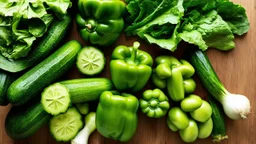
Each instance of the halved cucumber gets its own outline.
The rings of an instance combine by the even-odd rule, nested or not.
[[[103,53],[98,49],[94,47],[90,46],[89,47],[85,47],[78,53],[77,60],[77,66],[80,72],[86,75],[94,75],[98,74],[104,69],[105,63],[105,58]]]
[[[66,113],[55,116],[50,120],[50,131],[52,135],[56,140],[57,141],[61,141],[66,142],[72,140],[77,134],[81,129],[83,126],[82,116],[81,115],[75,107],[72,107],[71,109],[70,107]]]
[[[54,83],[56,84],[51,85],[46,88],[45,89],[42,94],[41,101],[42,104],[44,108],[44,110],[50,114],[54,115],[58,115],[58,114],[66,112],[71,103],[71,101],[69,91],[67,87],[58,83]]]

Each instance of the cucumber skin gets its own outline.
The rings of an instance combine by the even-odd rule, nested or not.
[[[35,133],[43,126],[48,123],[49,120],[51,116],[47,113],[44,111],[43,107],[40,102],[35,102],[37,103],[33,103],[26,105],[24,105],[20,107],[12,107],[8,113],[5,120],[5,130],[8,136],[14,139],[23,139],[27,138]]]
[[[223,110],[220,108],[222,108],[220,104],[215,99],[214,100],[212,96],[208,96],[208,100],[210,105],[211,105],[212,109],[213,113],[212,111],[212,115],[211,117],[213,121],[213,129],[211,135],[213,137],[213,141],[219,142],[224,139],[228,138],[228,136],[226,134],[226,127],[224,117]]]
[[[65,15],[62,20],[54,20],[48,30],[46,34],[40,39],[38,44],[32,46],[32,50],[31,51],[27,57],[16,60],[9,60],[4,57],[0,54],[0,69],[14,73],[22,71],[37,64],[47,57],[57,46],[63,39],[70,25],[71,25],[72,19],[70,15]]]
[[[0,71],[0,106],[5,106],[9,104],[9,102],[7,98],[7,90],[8,88],[14,80],[12,77],[13,76],[9,73],[4,71]]]
[[[220,96],[224,95],[226,94],[226,90],[224,86],[220,80],[214,69],[211,64],[208,57],[205,52],[202,51],[198,49],[192,48],[190,48],[188,53],[188,58],[191,64],[195,69],[197,74],[203,85],[206,89],[215,99],[220,100]]]
[[[76,56],[78,52],[81,48],[81,44],[76,40],[71,40],[65,44],[51,55],[43,61],[28,71],[12,83],[10,87],[8,88],[7,93],[7,97],[10,103],[16,106],[22,105],[23,104],[27,102],[31,99],[37,96],[40,97],[40,93],[44,88],[52,83],[58,78],[62,75],[75,64]]]
[[[98,100],[102,92],[111,90],[113,89],[113,85],[110,79],[106,78],[83,78],[79,79],[75,79],[58,82],[66,86],[69,90],[71,98],[71,102],[74,103],[81,103],[85,102]]]

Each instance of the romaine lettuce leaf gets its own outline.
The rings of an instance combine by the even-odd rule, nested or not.
[[[234,34],[241,35],[242,35],[249,31],[250,25],[247,17],[245,7],[244,9],[241,5],[235,4],[232,2],[223,2],[221,3],[220,3],[217,9],[218,14],[222,17],[224,21],[226,21]]]
[[[153,43],[161,47],[172,51],[176,50],[178,43],[182,40],[195,45],[199,46],[200,49],[205,50],[209,47],[216,48],[220,50],[229,50],[235,48],[234,38],[234,34],[241,35],[249,31],[250,25],[244,8],[243,7],[228,0],[174,0],[170,1],[166,0],[126,0],[128,12],[129,14],[126,19],[128,25],[125,31],[127,35],[137,35],[141,38],[146,40],[150,43]]]
[[[197,45],[200,49],[204,51],[205,50],[209,47],[207,46],[205,40],[204,42],[202,34],[199,31],[195,30],[192,24],[190,23],[186,25],[183,28],[183,29],[182,33],[179,33],[178,36],[183,40],[186,42],[190,43],[191,44]]]
[[[175,0],[177,1],[172,1],[171,6],[170,4],[169,9],[165,10],[162,14],[155,18],[138,28],[136,24],[131,26],[126,29],[126,32],[131,33],[136,36],[136,34],[142,38],[147,40],[149,43],[153,43],[158,45],[163,48],[173,51],[175,51],[176,48],[181,39],[177,37],[177,29],[179,28],[179,24],[184,13],[184,10],[182,4],[183,4],[183,0]],[[144,20],[141,22],[145,22]],[[162,34],[158,33],[161,32]],[[159,10],[162,11],[164,10]]]
[[[209,47],[218,48],[216,49],[225,50],[229,50],[234,48],[235,46],[234,40],[234,36],[230,28],[226,22],[218,15],[217,11],[213,10],[208,13],[204,15],[202,15],[197,19],[192,20],[190,19],[188,24],[184,26],[182,33],[180,35],[181,38],[185,41],[199,46],[202,50],[206,50],[207,48],[205,44]]]
[[[134,35],[137,34],[133,31],[145,25],[156,18],[160,17],[163,13],[167,11],[172,7],[173,7],[174,3],[177,3],[177,0],[175,0],[171,2],[168,0],[143,0],[141,1],[135,1],[133,2],[137,2],[140,8],[140,11],[137,17],[135,18],[133,23],[129,26],[125,30],[128,35]],[[129,8],[129,3],[128,6],[128,11],[134,11],[134,9],[130,7]],[[136,13],[135,11],[134,13]]]

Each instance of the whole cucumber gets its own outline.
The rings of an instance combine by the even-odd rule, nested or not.
[[[6,118],[5,121],[5,130],[8,136],[14,139],[23,139],[27,138],[32,135],[41,128],[41,127],[47,123],[50,117],[50,115],[44,111],[43,107],[40,102],[34,102],[29,104],[16,107],[12,107],[8,113]]]
[[[40,97],[40,93],[44,88],[52,83],[58,78],[62,75],[75,64],[76,58],[76,56],[78,52],[81,48],[81,44],[77,41],[75,40],[71,40],[73,41],[70,41],[65,44],[51,55],[40,63],[28,71],[16,80],[11,84],[7,91],[7,97],[10,103],[16,106],[22,105],[23,104],[27,102],[31,99],[36,96]]]

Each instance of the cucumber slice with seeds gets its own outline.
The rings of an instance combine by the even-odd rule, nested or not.
[[[45,89],[42,94],[41,102],[43,106],[44,110],[50,114],[54,115],[58,115],[58,114],[66,112],[71,103],[71,101],[69,91],[67,87],[61,84],[57,83],[56,83],[52,85],[51,85],[46,88]]]
[[[77,63],[76,63],[78,68],[80,72],[86,75],[90,75],[90,76],[98,74],[104,69],[105,65],[105,58],[102,52],[98,49],[94,47],[90,46],[88,47],[86,47],[82,48],[78,54],[77,59]]]
[[[61,141],[66,142],[72,140],[82,128],[83,126],[83,122],[81,114],[78,111],[75,107],[70,107],[66,113],[55,116],[50,120],[50,131],[52,135],[55,139],[57,141]]]

